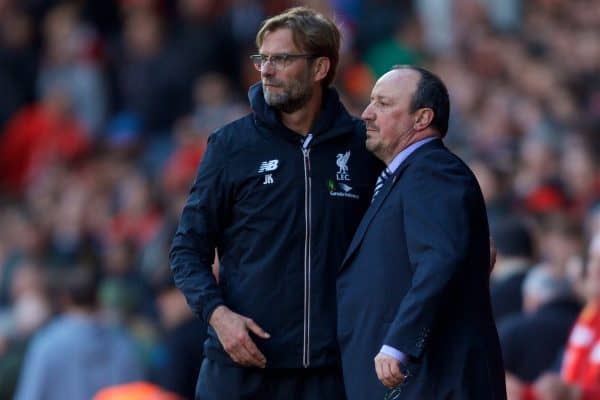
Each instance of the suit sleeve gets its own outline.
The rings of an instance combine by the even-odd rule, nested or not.
[[[396,348],[408,355],[417,358],[421,356],[441,305],[449,300],[444,298],[448,285],[466,260],[469,247],[470,207],[473,199],[471,195],[476,185],[464,169],[452,163],[441,165],[444,160],[430,160],[406,171],[402,179],[407,182],[402,191],[404,227],[412,277],[411,285],[398,310],[383,343]]]
[[[221,291],[212,272],[212,266],[220,234],[224,228],[229,200],[227,192],[226,159],[225,149],[216,133],[209,138],[207,148],[194,183],[183,210],[177,230],[171,246],[170,255],[170,265],[175,284],[184,294],[188,303],[193,311],[207,322],[215,308],[224,303]]]

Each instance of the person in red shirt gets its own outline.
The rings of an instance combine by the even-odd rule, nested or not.
[[[38,103],[25,107],[14,115],[8,122],[3,132],[0,132],[0,190],[11,195],[20,195],[39,174],[50,166],[57,163],[74,161],[86,154],[90,146],[90,142],[83,123],[75,118],[71,110],[72,100],[64,90],[57,87],[49,91]]]

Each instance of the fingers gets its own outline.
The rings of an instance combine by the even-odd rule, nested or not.
[[[257,366],[263,368],[266,366],[266,359],[264,355],[260,351],[257,347],[252,339],[247,335],[245,341],[244,339],[243,344],[250,356],[250,360],[247,361],[252,365]],[[270,338],[270,335],[251,319],[247,317],[246,322],[246,327],[251,331],[261,338],[266,339]]]
[[[251,357],[246,348],[242,344],[242,340],[234,342],[228,346],[224,346],[225,350],[233,360],[235,362],[241,365],[248,365],[248,361]]]
[[[400,363],[398,362],[391,362],[389,363],[390,369],[390,376],[393,381],[395,386],[399,384],[403,381],[404,377],[404,375],[401,370],[400,367]]]
[[[395,387],[396,385],[396,380],[392,377],[390,364],[388,360],[387,360],[382,363],[383,381],[384,385],[389,388],[391,389]]]
[[[377,357],[375,359],[375,368],[378,379],[385,385],[387,386],[385,382],[385,375],[383,371],[383,366],[381,362],[379,361]]]
[[[226,351],[236,363],[245,366],[253,366],[263,368],[266,366],[266,358],[258,349],[246,330],[244,330],[239,332],[232,342],[228,346],[224,346]]]
[[[246,321],[246,326],[255,334],[260,337],[264,339],[266,339],[270,338],[270,334],[263,330],[259,325],[255,323],[252,319],[248,318]]]
[[[260,351],[255,344],[249,334],[249,329],[260,337],[266,339],[271,336],[250,319],[223,308],[221,312],[216,317],[212,319],[211,324],[215,330],[220,341],[225,351],[227,352],[234,362],[244,366],[249,366],[262,368],[266,367],[266,358]]]
[[[379,353],[375,358],[375,367],[378,378],[385,386],[391,389],[399,385],[405,378],[403,374],[400,369],[400,362],[393,358],[389,356]]]
[[[249,336],[246,341],[245,339],[243,342],[244,351],[245,349],[247,356],[244,361],[246,362],[248,366],[255,366],[261,368],[266,367],[266,359],[262,352],[257,348],[255,344]]]

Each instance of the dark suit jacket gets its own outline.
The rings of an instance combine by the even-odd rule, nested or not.
[[[434,140],[419,148],[405,160],[384,186],[366,213],[354,236],[338,275],[338,337],[341,350],[345,384],[349,400],[382,400],[387,390],[377,379],[373,360],[383,344],[393,346],[406,354],[410,359],[403,367],[407,376],[398,399],[453,399],[494,400],[506,398],[502,360],[498,337],[491,310],[489,288],[489,234],[484,201],[475,178],[466,165],[446,149],[440,140]]]

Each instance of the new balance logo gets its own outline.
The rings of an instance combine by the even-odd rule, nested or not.
[[[278,161],[276,158],[275,160],[265,161],[262,162],[259,167],[258,172],[259,173],[267,172],[276,170],[278,166]]]
[[[266,174],[265,177],[263,184],[264,185],[271,184],[275,183],[274,182],[272,175],[273,174]]]

